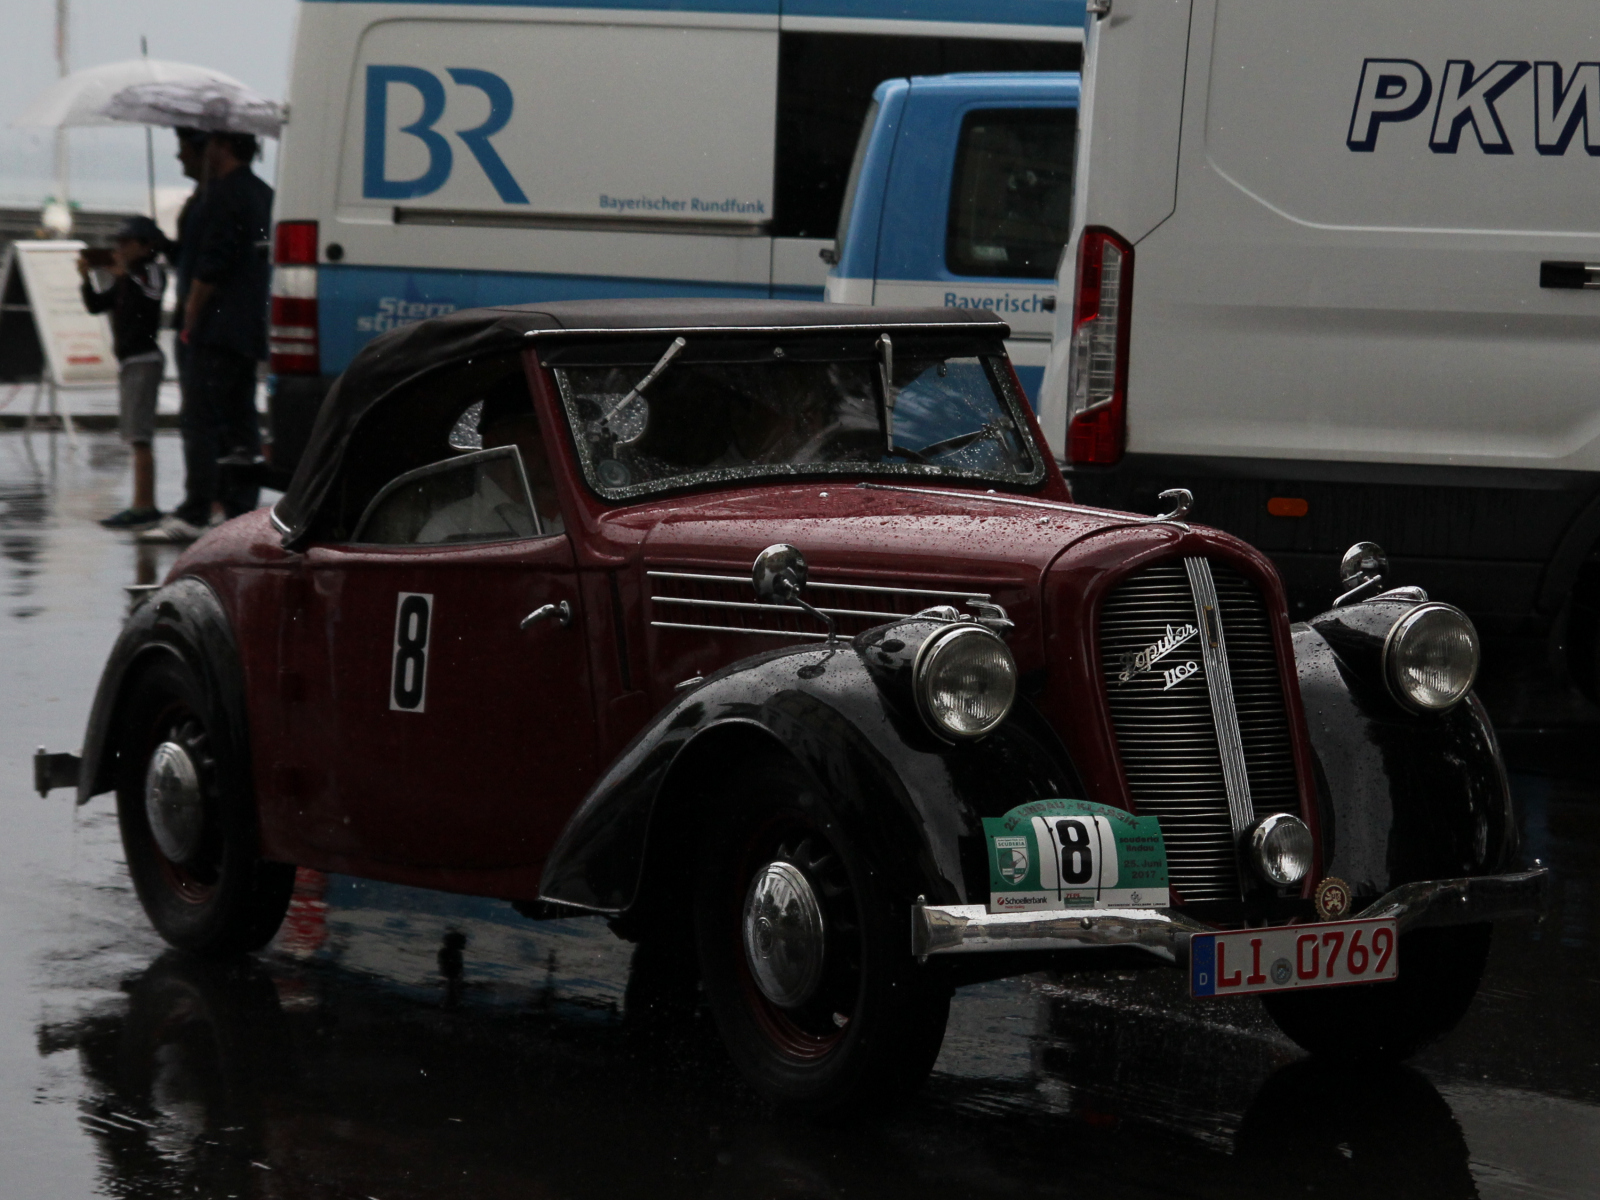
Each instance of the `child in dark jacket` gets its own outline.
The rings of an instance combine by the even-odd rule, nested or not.
[[[118,379],[121,436],[133,453],[133,495],[130,507],[99,522],[110,529],[142,530],[153,526],[162,518],[154,499],[155,476],[152,443],[159,390],[166,364],[157,341],[167,274],[155,255],[165,240],[158,226],[147,217],[134,217],[123,224],[115,236],[110,287],[97,291],[84,258],[79,260],[83,302],[90,313],[110,313],[114,352],[119,362]]]

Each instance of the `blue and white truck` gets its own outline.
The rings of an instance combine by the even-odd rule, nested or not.
[[[583,0],[569,7],[540,0],[306,0],[299,6],[275,214],[271,406],[276,464],[290,467],[329,382],[367,340],[390,328],[467,306],[595,297],[702,296],[820,298],[853,150],[875,86],[888,76],[957,71],[1055,71],[1076,69],[1081,53],[1085,0]]]
[[[927,304],[995,311],[1013,327],[1010,354],[1029,399],[1036,397],[1050,352],[1058,259],[1070,236],[1080,78],[1076,72],[964,73],[887,80],[875,90],[846,187],[834,249],[823,253],[834,261],[825,296],[835,302],[891,305]]]

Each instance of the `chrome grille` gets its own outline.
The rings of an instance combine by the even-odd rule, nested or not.
[[[1183,560],[1146,568],[1117,587],[1104,603],[1099,632],[1110,713],[1132,798],[1139,812],[1159,816],[1167,848],[1171,886],[1186,901],[1231,899],[1241,895],[1235,828],[1219,742],[1215,703],[1204,663],[1205,624]],[[1298,795],[1285,710],[1265,608],[1252,585],[1227,567],[1211,567],[1248,786],[1255,813],[1298,810]]]

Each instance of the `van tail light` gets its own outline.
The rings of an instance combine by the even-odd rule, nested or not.
[[[1075,464],[1115,464],[1122,457],[1126,439],[1126,390],[1133,247],[1109,229],[1087,228],[1081,236],[1077,258],[1077,283],[1068,384],[1069,416],[1067,438],[1068,459]]]
[[[318,223],[314,221],[281,221],[276,226],[274,240],[274,263],[270,307],[270,370],[276,374],[320,374],[320,353],[318,341]]]

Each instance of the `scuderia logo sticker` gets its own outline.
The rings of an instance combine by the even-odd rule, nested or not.
[[[997,818],[984,818],[983,827],[989,853],[991,895],[989,909],[994,912],[1120,907],[1167,907],[1170,902],[1165,848],[1158,818],[1135,816],[1114,807],[1079,800],[1053,799],[1024,804]]]

